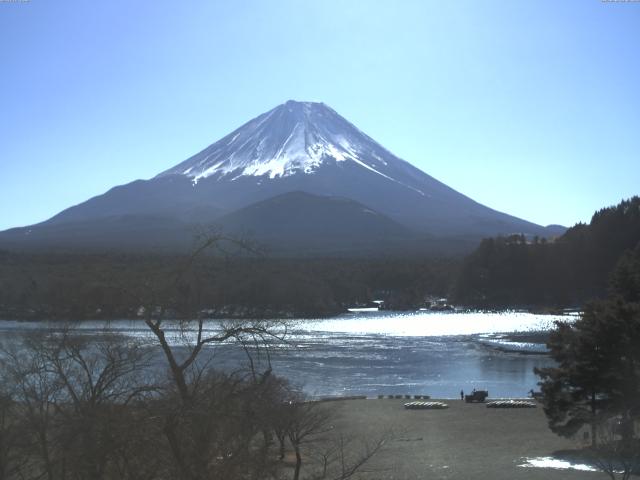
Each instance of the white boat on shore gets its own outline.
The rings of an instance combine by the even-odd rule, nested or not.
[[[384,304],[384,300],[373,300],[363,305],[359,305],[352,307],[347,308],[348,311],[352,313],[372,312],[376,312],[380,310],[384,310],[385,305]]]

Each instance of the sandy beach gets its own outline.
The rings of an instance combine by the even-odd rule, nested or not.
[[[441,400],[450,406],[443,410],[406,410],[403,404],[411,400],[386,399],[331,401],[337,408],[336,426],[338,430],[363,438],[373,439],[391,430],[395,436],[370,462],[358,478],[406,480],[421,479],[538,479],[542,480],[565,479],[594,479],[607,478],[602,472],[596,472],[522,466],[528,459],[552,456],[554,452],[579,447],[578,441],[565,439],[554,434],[548,428],[542,407],[523,409],[488,409],[485,404],[467,404],[459,400]]]

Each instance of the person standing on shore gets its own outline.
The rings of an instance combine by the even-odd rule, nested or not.
[[[460,396],[461,400],[464,400],[464,392],[462,389],[460,392]]]

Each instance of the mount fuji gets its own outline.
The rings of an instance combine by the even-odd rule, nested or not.
[[[329,107],[321,103],[288,101],[248,122],[195,155],[148,180],[139,180],[120,186],[63,211],[41,224],[0,232],[0,246],[15,248],[157,249],[171,251],[189,246],[195,226],[215,224],[228,231],[240,232],[288,252],[336,252],[431,248],[437,245],[454,245],[456,240],[469,247],[482,237],[516,233],[547,236],[562,233],[562,228],[543,227],[481,205],[392,154]]]

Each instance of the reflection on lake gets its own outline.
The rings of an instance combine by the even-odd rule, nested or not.
[[[537,379],[532,368],[550,365],[552,361],[544,353],[544,346],[539,343],[515,342],[500,333],[542,331],[552,328],[554,320],[568,320],[564,317],[513,312],[493,313],[429,313],[372,312],[357,314],[347,314],[324,320],[296,320],[287,336],[289,346],[273,351],[272,360],[274,373],[287,377],[313,395],[327,395],[428,394],[435,398],[458,397],[460,390],[487,389],[492,397],[525,396],[528,390],[536,387]],[[81,322],[77,327],[86,334],[99,332],[108,325],[109,330],[131,337],[152,338],[142,322],[121,320],[108,322]],[[217,355],[214,363],[234,370],[244,356],[235,346],[226,345],[206,351],[207,355]],[[8,322],[0,322],[0,330],[5,339],[25,330],[57,328],[59,324],[48,322]],[[176,345],[181,342],[178,326],[174,323],[173,338]],[[210,320],[206,328],[214,332],[220,323]]]

